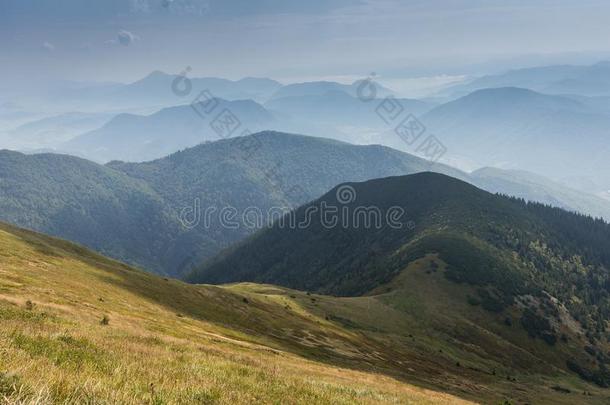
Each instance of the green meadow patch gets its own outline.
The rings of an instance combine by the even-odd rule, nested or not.
[[[84,366],[88,366],[94,368],[102,368],[107,363],[105,353],[86,339],[82,338],[76,338],[66,334],[53,337],[40,336],[31,336],[18,332],[12,335],[12,343],[15,348],[24,351],[33,357],[44,357],[57,366],[65,366],[78,369]]]

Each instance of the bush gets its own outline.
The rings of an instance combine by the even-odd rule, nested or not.
[[[550,332],[544,332],[541,334],[541,338],[548,344],[552,346],[556,344],[557,340],[557,338],[555,334]]]
[[[104,315],[101,320],[100,323],[100,324],[106,326],[107,324],[108,326],[110,321],[108,316],[106,315]]]
[[[498,313],[502,311],[509,305],[509,300],[493,295],[489,291],[482,289],[478,289],[477,292],[481,299],[481,306],[488,311]]]
[[[526,308],[521,318],[521,323],[524,328],[532,338],[540,337],[541,338],[550,345],[554,345],[556,343],[557,339],[555,332],[547,319],[539,315],[530,308]]]

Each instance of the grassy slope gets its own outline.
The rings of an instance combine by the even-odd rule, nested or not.
[[[223,287],[191,285],[150,275],[94,254],[75,245],[0,224],[0,394],[12,402],[23,401],[174,403],[197,402],[257,402],[275,403],[292,397],[295,403],[393,403],[459,403],[458,398],[437,391],[447,391],[459,397],[496,404],[508,398],[518,403],[528,401],[538,403],[569,403],[586,400],[591,403],[603,403],[608,398],[600,391],[559,370],[541,374],[534,364],[538,361],[526,353],[514,356],[514,364],[499,364],[484,360],[487,350],[503,351],[507,343],[489,334],[494,332],[480,328],[479,345],[465,346],[457,331],[469,320],[461,315],[465,310],[461,292],[451,291],[456,286],[435,274],[426,274],[427,258],[411,264],[393,283],[366,297],[342,298],[314,295],[272,286],[252,284],[236,284]],[[445,325],[426,324],[428,311],[446,311]],[[481,325],[493,324],[487,312],[480,311]],[[550,388],[557,385],[571,389],[570,395]],[[105,314],[110,320],[106,327],[99,323]],[[582,391],[590,391],[593,396],[582,396]],[[27,300],[33,301],[33,309],[28,309]]]
[[[236,403],[256,402],[275,403],[291,397],[295,403],[409,402],[422,403],[459,403],[455,397],[415,387],[382,375],[357,371],[311,361],[294,353],[316,350],[321,356],[325,350],[284,344],[286,333],[277,323],[290,330],[309,332],[314,336],[324,336],[333,346],[327,358],[355,357],[357,336],[332,325],[317,326],[316,318],[304,310],[289,311],[276,297],[254,292],[246,286],[226,288],[189,285],[152,276],[98,256],[74,245],[10,227],[0,225],[0,402],[38,401],[42,402],[163,403],[211,402]],[[110,320],[107,326],[99,324],[105,314]],[[28,300],[33,301],[33,309],[28,309]]]

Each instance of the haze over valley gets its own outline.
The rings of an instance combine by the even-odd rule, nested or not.
[[[602,1],[368,1],[119,0],[108,2],[10,0],[0,3],[0,354],[0,402],[8,404],[152,403],[263,404],[405,403],[422,404],[607,404],[610,400],[610,93],[609,5]]]

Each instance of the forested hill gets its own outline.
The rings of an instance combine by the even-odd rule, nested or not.
[[[337,295],[358,296],[384,290],[411,263],[434,254],[442,264],[445,277],[461,285],[478,288],[472,302],[495,313],[508,314],[529,309],[532,315],[525,315],[524,326],[532,334],[554,345],[561,336],[569,334],[559,315],[561,307],[582,327],[580,338],[586,340],[597,357],[596,367],[578,370],[583,375],[602,384],[610,383],[607,352],[609,334],[605,323],[610,316],[610,226],[603,221],[538,204],[486,192],[464,182],[440,174],[422,173],[338,186],[319,199],[295,211],[295,224],[308,223],[303,227],[287,226],[279,222],[210,261],[191,275],[190,281],[209,283],[248,281],[279,284],[293,288]],[[340,214],[346,208],[351,222],[358,207],[377,208],[382,214],[381,226],[362,226],[363,222],[329,225],[321,216],[324,207],[337,207]],[[398,224],[386,220],[388,213],[398,206],[404,210]],[[354,200],[344,205],[341,199],[346,186],[352,189]],[[571,368],[586,367],[574,360]],[[436,271],[438,264],[428,270]]]

